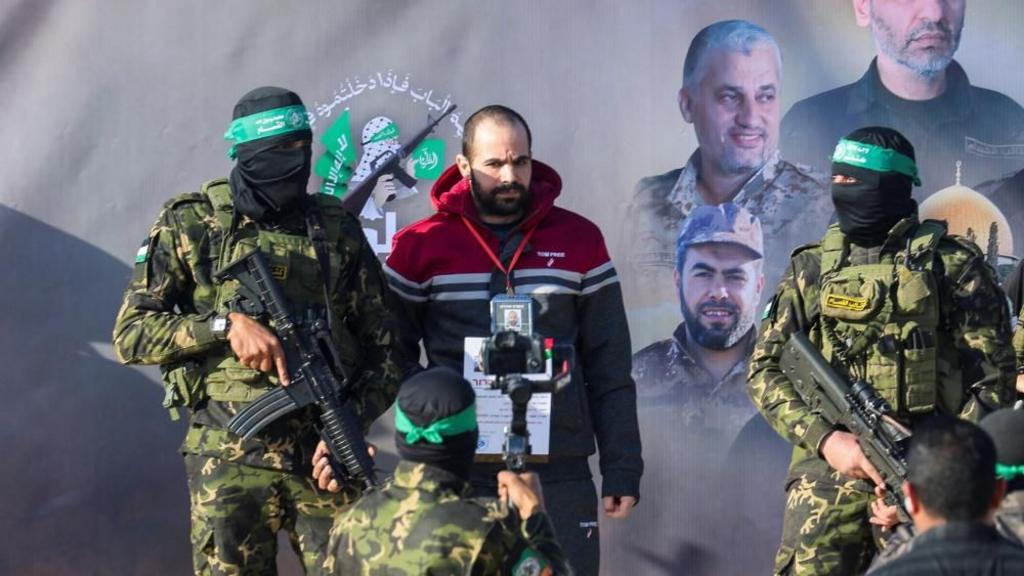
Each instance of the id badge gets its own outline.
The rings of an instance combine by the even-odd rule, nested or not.
[[[501,294],[493,297],[491,301],[491,327],[492,333],[503,331],[514,331],[528,336],[533,334],[533,302],[531,297],[526,295],[507,295]]]

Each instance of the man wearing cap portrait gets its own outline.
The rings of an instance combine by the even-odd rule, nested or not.
[[[756,411],[746,394],[746,365],[756,337],[754,315],[763,287],[763,240],[760,222],[746,210],[731,202],[714,206],[706,205],[696,208],[685,222],[679,236],[674,277],[683,319],[671,338],[654,343],[638,352],[633,356],[633,376],[637,383],[641,411],[653,407],[671,407],[674,423],[716,430],[731,438]]]
[[[832,157],[832,196],[838,222],[830,227],[820,242],[797,249],[766,311],[750,364],[749,395],[772,427],[794,445],[786,486],[787,497],[782,539],[775,560],[776,574],[860,574],[867,568],[879,544],[871,526],[889,528],[896,523],[895,508],[882,505],[885,483],[853,434],[827,421],[803,400],[779,365],[783,347],[795,332],[806,334],[844,379],[867,381],[893,409],[892,416],[909,429],[934,412],[975,420],[1012,400],[1014,367],[1008,308],[993,271],[974,242],[946,234],[945,222],[917,219],[917,203],[911,198],[913,185],[919,183],[914,148],[902,134],[885,127],[856,129],[839,142]]]
[[[689,574],[745,573],[755,569],[756,561],[765,562],[777,533],[763,534],[759,523],[746,520],[737,525],[736,519],[759,515],[768,499],[777,501],[778,487],[767,485],[762,469],[755,480],[742,485],[729,479],[745,462],[729,462],[730,446],[741,429],[758,412],[746,393],[747,363],[756,339],[755,317],[764,283],[762,230],[758,219],[734,203],[698,206],[685,221],[678,237],[674,278],[682,319],[670,337],[653,343],[633,355],[633,377],[637,383],[638,413],[644,446],[660,465],[649,467],[643,490],[659,506],[637,510],[636,527],[612,533],[617,546],[626,550],[632,563],[657,556],[661,563],[644,566],[653,573],[672,574],[685,562]],[[733,553],[738,542],[745,546],[743,555]],[[777,438],[772,430],[762,430],[765,437]]]
[[[393,355],[394,322],[386,302],[388,291],[380,266],[357,221],[332,196],[305,192],[311,168],[311,132],[305,107],[296,93],[272,86],[252,90],[238,101],[225,139],[233,141],[228,157],[237,160],[229,178],[208,181],[196,192],[169,199],[139,250],[134,271],[115,324],[113,338],[115,353],[124,364],[160,364],[166,391],[164,403],[176,420],[179,408],[189,411],[189,427],[182,446],[191,501],[193,560],[196,574],[275,574],[278,530],[285,530],[307,573],[320,573],[333,517],[357,496],[357,487],[346,486],[340,495],[319,491],[310,475],[318,436],[313,408],[300,409],[276,420],[248,440],[227,431],[227,422],[256,397],[290,380],[285,352],[266,317],[246,315],[236,304],[239,296],[237,282],[217,280],[214,273],[256,248],[263,254],[297,322],[325,319],[340,360],[338,379],[351,374],[349,393],[363,431],[392,404],[399,380],[399,363]]]

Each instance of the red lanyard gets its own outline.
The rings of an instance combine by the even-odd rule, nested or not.
[[[506,277],[506,290],[509,295],[514,295],[514,289],[512,285],[511,273],[518,261],[537,227],[536,225],[527,230],[524,236],[512,258],[507,269],[503,265],[497,256],[466,216],[462,215],[462,221],[498,269],[502,271]]]

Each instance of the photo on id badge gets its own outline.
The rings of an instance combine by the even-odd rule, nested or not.
[[[497,295],[491,301],[492,334],[502,331],[514,331],[530,337],[533,332],[533,303],[531,297],[524,295]]]

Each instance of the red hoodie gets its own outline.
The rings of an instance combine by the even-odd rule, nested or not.
[[[402,347],[408,360],[419,358],[419,341],[423,340],[430,366],[441,365],[463,372],[464,337],[490,335],[490,298],[505,293],[506,275],[498,269],[463,221],[465,217],[506,267],[526,231],[535,229],[513,272],[511,282],[517,294],[528,294],[534,299],[534,332],[575,348],[575,362],[571,385],[554,396],[550,447],[551,465],[539,468],[545,480],[590,477],[586,459],[599,446],[604,495],[638,495],[643,466],[636,415],[635,385],[630,375],[631,349],[619,282],[598,227],[584,217],[553,205],[563,186],[559,175],[546,164],[533,160],[531,185],[532,199],[526,218],[507,235],[505,243],[480,220],[467,179],[462,177],[456,166],[449,167],[434,185],[430,196],[438,212],[401,230],[396,236],[384,269],[400,304]],[[406,371],[419,369],[410,363]]]

